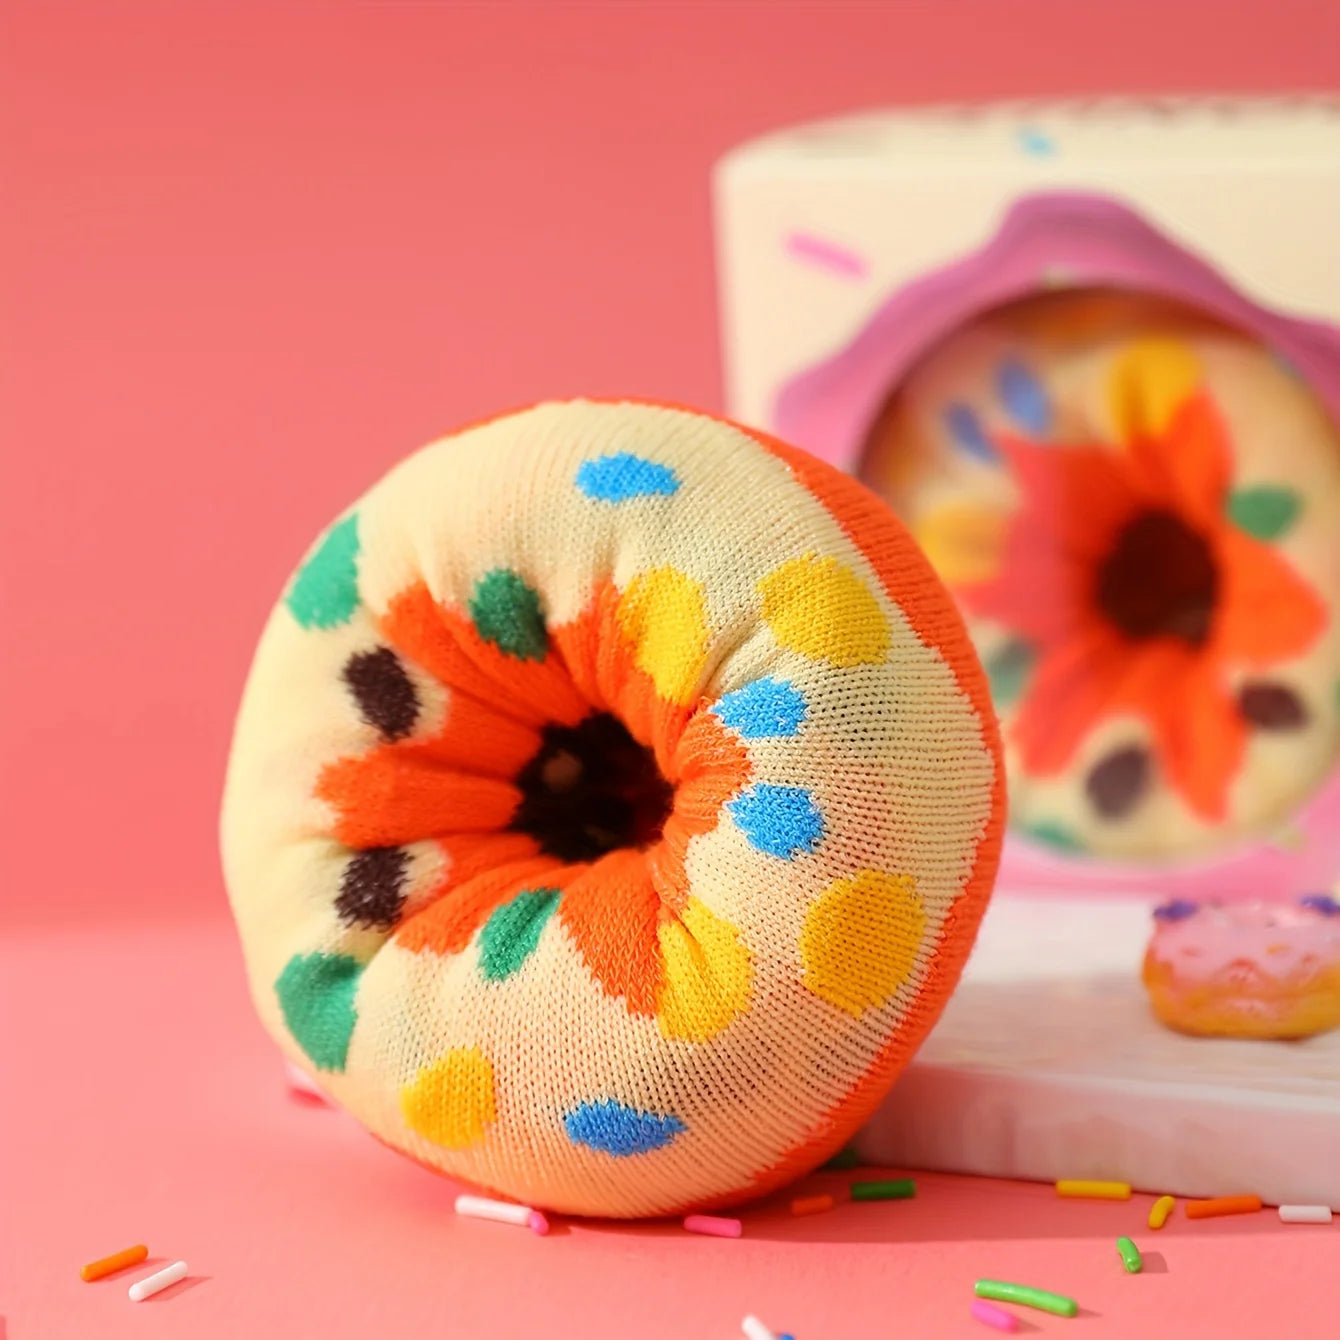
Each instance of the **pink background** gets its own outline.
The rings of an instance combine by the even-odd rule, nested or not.
[[[0,667],[2,912],[31,922],[67,912],[103,919],[219,911],[214,819],[232,714],[256,634],[291,565],[322,525],[400,455],[464,419],[555,394],[637,393],[719,407],[720,393],[708,191],[708,165],[731,144],[780,124],[878,102],[1080,91],[1329,87],[1340,85],[1340,7],[1332,0],[1126,0],[928,0],[924,3],[828,3],[162,4],[10,0],[0,11],[3,184],[0,298],[0,565],[6,649]]]
[[[882,101],[1066,92],[1333,87],[1340,83],[1340,9],[1333,0],[932,1],[898,4],[162,4],[9,0],[0,10],[0,586],[5,644],[0,671],[0,1004],[0,1338],[288,1335],[732,1335],[749,1309],[809,1340],[977,1333],[965,1316],[971,1279],[988,1272],[1075,1291],[1082,1300],[1081,1334],[1333,1334],[1338,1230],[1287,1230],[1267,1219],[1176,1225],[1155,1241],[1163,1268],[1132,1280],[1116,1268],[1113,1237],[1140,1224],[1143,1206],[1059,1205],[1045,1188],[927,1177],[919,1200],[804,1221],[763,1213],[739,1244],[688,1239],[665,1228],[582,1227],[545,1241],[450,1216],[450,1185],[383,1151],[333,1113],[293,1105],[248,1006],[217,873],[214,822],[230,722],[255,636],[292,563],[321,526],[397,457],[460,420],[550,395],[627,392],[720,405],[707,171],[731,144],[775,125]],[[122,1281],[80,1285],[78,1264],[137,1239],[192,1262],[192,1279],[154,1303],[131,1308]]]

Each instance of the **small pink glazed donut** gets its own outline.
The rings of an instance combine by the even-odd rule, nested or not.
[[[1144,960],[1143,977],[1156,1016],[1168,1027],[1191,1034],[1264,1039],[1302,1038],[1340,1025],[1340,901],[1327,894],[1312,894],[1293,902],[1263,900],[1232,905],[1177,899],[1154,909],[1156,927]]]

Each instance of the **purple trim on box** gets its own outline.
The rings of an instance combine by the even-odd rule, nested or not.
[[[782,385],[774,405],[773,426],[778,435],[851,472],[858,466],[868,433],[890,390],[932,345],[981,312],[1056,285],[1125,288],[1182,301],[1256,337],[1306,380],[1330,413],[1340,421],[1340,329],[1320,322],[1278,314],[1246,298],[1203,259],[1154,228],[1128,206],[1098,194],[1061,192],[1024,196],[1009,209],[994,236],[979,250],[892,292],[848,346]],[[1140,867],[1058,854],[1011,834],[1001,863],[1000,885],[1019,889],[1191,894],[1208,889],[1223,897],[1258,896],[1273,889],[1327,886],[1340,874],[1340,769],[1293,819],[1288,848],[1258,838],[1226,853],[1168,867]]]

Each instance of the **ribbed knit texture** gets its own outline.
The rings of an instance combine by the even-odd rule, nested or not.
[[[241,708],[224,801],[223,858],[257,1007],[284,1050],[379,1138],[436,1169],[547,1210],[590,1215],[652,1216],[723,1205],[762,1193],[827,1158],[869,1113],[937,1016],[966,958],[995,871],[1004,806],[999,748],[984,679],[948,596],[894,517],[866,489],[802,453],[706,416],[657,405],[578,403],[545,405],[450,436],[404,461],[329,529],[299,568],[265,630]]]

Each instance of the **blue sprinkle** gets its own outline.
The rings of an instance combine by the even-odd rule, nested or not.
[[[996,389],[1009,415],[1025,429],[1037,435],[1048,434],[1052,424],[1052,409],[1046,390],[1033,374],[1019,362],[1010,360],[1002,364],[997,373]]]
[[[563,1121],[570,1141],[619,1157],[626,1157],[655,1150],[668,1144],[687,1129],[676,1116],[642,1112],[611,1098],[581,1104],[567,1115]]]
[[[770,678],[763,678],[725,695],[711,709],[724,726],[737,732],[741,738],[748,739],[795,735],[808,714],[805,698],[791,683]]]
[[[987,436],[974,410],[964,402],[953,402],[944,411],[945,425],[956,445],[969,454],[989,464],[996,464],[1000,455]]]
[[[1340,902],[1330,895],[1325,893],[1304,895],[1299,901],[1301,905],[1321,913],[1327,916],[1340,915]]]
[[[578,487],[588,498],[615,503],[638,497],[674,495],[681,484],[671,467],[644,459],[630,453],[623,452],[581,462],[575,479]]]
[[[1022,126],[1017,133],[1018,143],[1023,152],[1033,157],[1049,157],[1056,153],[1058,147],[1054,138],[1038,128],[1031,126]]]
[[[799,852],[814,852],[824,834],[823,816],[806,788],[759,783],[745,791],[728,805],[734,820],[752,846],[766,853],[790,860]]]
[[[1174,899],[1155,908],[1153,914],[1155,918],[1161,921],[1173,922],[1183,920],[1194,915],[1199,909],[1199,905],[1192,901],[1181,899]]]

